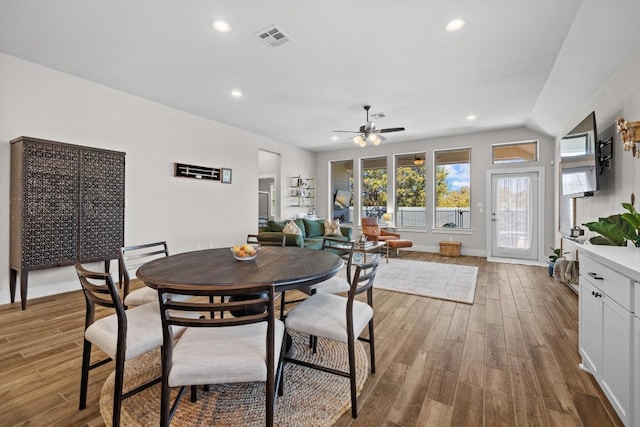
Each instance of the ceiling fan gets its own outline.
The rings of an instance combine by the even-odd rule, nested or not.
[[[348,138],[347,140],[351,140],[361,147],[365,147],[368,141],[369,142],[376,146],[386,139],[386,138],[379,134],[392,132],[405,131],[404,127],[389,128],[381,129],[376,129],[375,124],[369,120],[369,110],[371,107],[365,104],[364,108],[366,112],[366,124],[359,127],[359,131],[335,131],[333,132],[348,133],[356,133],[356,136]]]

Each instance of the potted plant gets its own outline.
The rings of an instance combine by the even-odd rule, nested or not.
[[[552,251],[553,251],[552,255],[549,255],[549,259],[548,268],[549,276],[553,277],[553,274],[555,263],[558,259],[559,258],[564,256],[564,255],[570,253],[568,252],[562,252],[562,248],[555,248],[551,247]]]
[[[632,242],[634,246],[640,247],[640,213],[636,211],[634,206],[635,200],[635,195],[631,193],[631,203],[622,203],[623,208],[628,212],[621,214],[615,214],[605,218],[600,218],[596,221],[583,224],[590,230],[601,234],[591,238],[590,241],[592,244],[603,245],[626,246],[628,241]]]

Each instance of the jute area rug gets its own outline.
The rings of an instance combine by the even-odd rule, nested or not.
[[[472,304],[474,299],[478,269],[474,266],[447,264],[399,259],[395,258],[387,263],[381,260],[375,279],[374,287],[387,290],[419,295],[440,299]]]
[[[274,422],[278,426],[332,426],[350,406],[350,392],[349,379],[286,362],[284,372],[284,396],[277,397]],[[264,383],[241,383],[243,384],[214,385],[208,393],[198,387],[198,402],[191,403],[189,390],[185,393],[170,426],[265,426],[265,404]],[[121,416],[121,426],[159,426],[159,418],[161,385],[156,385],[123,401]],[[294,358],[305,360],[346,371],[348,367],[348,356],[346,344],[320,338],[315,356],[308,347],[308,337],[292,333]],[[161,375],[161,363],[158,349],[126,362],[124,383],[125,391]],[[107,378],[102,391],[100,401],[100,411],[106,425],[111,426],[114,373]],[[360,393],[369,371],[368,352],[360,342],[356,342],[357,389]],[[177,388],[172,392],[175,398]]]

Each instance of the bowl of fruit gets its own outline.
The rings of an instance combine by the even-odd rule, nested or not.
[[[240,245],[232,246],[231,250],[236,260],[243,261],[247,261],[252,260],[256,258],[257,254],[256,248],[250,244],[246,243]]]

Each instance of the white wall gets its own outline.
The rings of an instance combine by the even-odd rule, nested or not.
[[[615,121],[619,116],[631,121],[640,121],[640,52],[640,48],[629,60],[589,102],[581,108],[577,109],[573,123],[567,123],[563,134],[569,130],[591,111],[595,111],[598,130],[599,134],[608,129],[614,136],[613,156],[612,169],[606,172],[600,191],[595,193],[594,197],[576,199],[576,223],[580,226],[586,222],[595,221],[600,217],[605,217],[613,214],[627,212],[622,208],[621,203],[630,201],[631,192],[636,195],[636,208],[640,208],[640,158],[634,158],[630,151],[624,151],[620,137],[615,131]],[[557,151],[556,158],[559,158],[559,137],[557,141]],[[555,246],[559,244],[560,236],[557,234]]]
[[[314,153],[305,150],[123,93],[0,53],[0,201],[0,303],[9,302],[9,190],[10,140],[22,135],[126,152],[126,181],[125,244],[134,244],[167,239],[171,253],[194,250],[198,244],[202,248],[227,246],[246,240],[246,234],[257,232],[258,149],[281,154],[282,176],[298,175],[315,176]],[[80,288],[73,268],[66,267],[29,273],[29,298]],[[174,161],[214,167],[227,167],[233,170],[232,184],[172,177]],[[282,216],[287,217],[295,213],[289,207],[281,206]]]
[[[523,127],[495,131],[483,132],[402,143],[387,144],[383,143],[377,147],[355,148],[318,153],[316,157],[316,166],[318,182],[318,215],[327,216],[330,204],[330,195],[329,170],[331,161],[354,159],[354,176],[358,177],[360,173],[360,159],[370,157],[387,156],[387,166],[392,168],[394,155],[418,152],[426,152],[427,184],[427,220],[431,221],[433,214],[434,151],[445,149],[471,147],[471,230],[433,230],[429,225],[428,230],[400,229],[402,237],[413,241],[415,249],[435,252],[439,250],[439,241],[451,238],[462,242],[462,253],[466,255],[486,256],[486,217],[487,213],[486,188],[486,170],[491,169],[503,169],[529,167],[544,167],[546,172],[546,193],[547,199],[554,194],[553,178],[555,166],[551,164],[554,158],[554,139],[533,130]],[[492,144],[522,141],[527,140],[539,140],[539,160],[535,162],[496,165],[492,164]],[[553,204],[547,202],[545,218],[546,224],[544,246],[548,247],[553,238]],[[357,178],[353,192],[359,193]],[[485,207],[480,211],[477,203],[483,203]],[[353,218],[354,223],[359,224],[359,218]],[[393,174],[393,168],[388,172]]]

